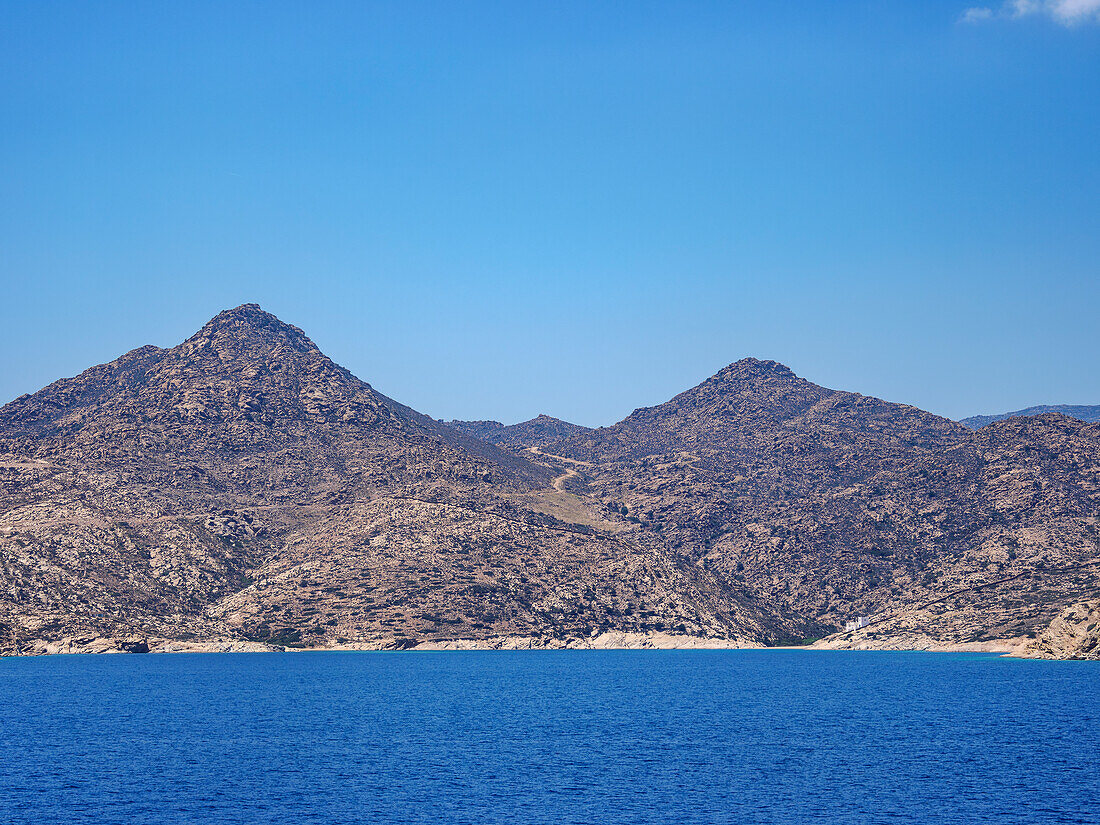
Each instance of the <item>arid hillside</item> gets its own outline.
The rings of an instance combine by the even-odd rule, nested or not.
[[[961,419],[960,423],[972,429],[978,429],[998,421],[1016,417],[1031,417],[1051,413],[1060,413],[1068,417],[1091,423],[1100,421],[1100,405],[1040,405],[1006,413],[991,415],[979,415]]]
[[[447,426],[501,447],[512,449],[524,449],[532,447],[541,447],[560,440],[590,432],[589,428],[567,422],[541,413],[537,418],[511,425],[505,425],[496,421],[464,421],[456,420],[444,422]]]
[[[491,422],[437,422],[387,398],[324,356],[303,332],[250,304],[222,313],[176,348],[145,347],[0,407],[0,650],[11,652],[223,646],[575,645],[603,639],[664,639],[666,643],[771,644],[822,638],[827,646],[928,647],[1013,640],[1034,655],[1096,656],[1094,613],[1100,594],[1100,427],[1054,413],[995,422],[976,431],[912,407],[814,385],[776,362],[745,359],[657,407],[639,409],[613,427],[591,430],[544,416],[510,427]],[[867,626],[847,633],[845,622],[868,616]]]
[[[745,359],[662,405],[638,410],[620,423],[542,447],[541,452],[572,460],[593,494],[668,543],[672,549],[801,625],[807,636],[827,635],[853,616],[883,614],[1022,573],[1011,594],[977,599],[977,619],[938,621],[929,635],[954,641],[1039,634],[1068,602],[1100,593],[1095,564],[1100,558],[1100,427],[1055,414],[999,422],[977,432],[914,408],[816,386],[774,362]]]
[[[378,393],[324,356],[301,331],[250,304],[218,315],[193,337],[171,349],[144,347],[0,408],[0,645],[7,650],[33,650],[60,639],[231,639],[302,645],[370,643],[402,645],[414,640],[518,634],[538,636],[586,635],[603,629],[729,636],[767,634],[772,621],[647,535],[623,536],[623,520],[597,504],[570,499],[564,508],[554,500],[553,471],[432,421]]]

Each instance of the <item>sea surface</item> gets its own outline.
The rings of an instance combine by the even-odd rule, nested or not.
[[[1023,661],[987,655],[766,650],[762,651],[583,651],[114,655],[0,659],[0,823],[580,823],[1054,823],[1100,823],[1100,663]]]

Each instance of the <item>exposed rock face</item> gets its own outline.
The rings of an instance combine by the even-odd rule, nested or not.
[[[1100,422],[1100,405],[1091,406],[1081,405],[1040,405],[1012,412],[993,415],[980,415],[961,419],[960,423],[972,429],[978,429],[995,422],[1015,417],[1028,417],[1051,413],[1060,413],[1068,417],[1087,422]]]
[[[513,425],[505,425],[495,421],[461,421],[457,420],[445,422],[447,426],[501,447],[517,450],[542,447],[557,441],[591,432],[589,428],[563,421],[541,413],[536,418]]]
[[[0,408],[0,650],[30,652],[77,650],[254,649],[306,646],[376,647],[669,645],[774,643],[830,634],[830,646],[936,646],[1020,639],[1031,655],[1093,655],[1095,599],[1100,598],[1100,427],[1055,414],[1005,420],[976,431],[910,407],[813,385],[777,363],[746,358],[664,404],[636,411],[614,427],[591,430],[544,416],[509,428],[492,422],[436,422],[384,396],[325,357],[303,333],[250,304],[218,315],[191,339],[171,349],[145,347]],[[872,624],[850,634],[836,633],[854,615],[871,615]]]
[[[658,407],[638,410],[619,424],[546,446],[542,451],[575,460],[593,493],[726,582],[745,588],[811,638],[832,632],[850,617],[909,609],[945,594],[1027,571],[1067,568],[1100,558],[1100,428],[1055,414],[1002,422],[976,432],[916,409],[850,393],[829,390],[804,381],[779,364],[746,359]],[[1095,571],[1028,581],[1020,599],[982,602],[971,622],[940,626],[936,632],[950,640],[981,634],[1020,635],[1042,629],[1067,602],[1098,591]]]
[[[119,473],[118,483],[149,483],[157,488],[221,493],[262,488],[287,499],[315,489],[327,477],[338,483],[351,476],[366,484],[446,482],[469,487],[480,483],[485,472],[496,482],[524,490],[543,481],[539,471],[499,450],[460,435],[380,394],[325,357],[302,332],[250,304],[219,314],[194,336],[170,351],[148,346],[7,404],[0,412],[0,449],[26,456],[78,460],[82,470],[109,467]],[[393,463],[393,445],[400,443],[407,457],[401,466]],[[222,469],[213,476],[203,471],[203,461]],[[348,451],[366,453],[349,464]]]
[[[506,429],[506,425],[498,421],[492,420],[464,421],[460,420],[442,421],[447,426],[476,438],[492,443],[496,435]]]
[[[1026,654],[1040,657],[1100,660],[1100,598],[1071,605],[1063,610],[1040,636],[1026,648]]]
[[[218,315],[192,338],[172,349],[145,347],[0,408],[0,649],[33,649],[37,640],[155,637],[181,640],[236,639],[300,646],[411,637],[424,640],[523,632],[562,636],[612,628],[636,632],[668,630],[698,634],[764,633],[768,618],[648,536],[619,537],[604,508],[575,501],[576,524],[554,518],[540,499],[554,472],[435,422],[380,394],[326,358],[302,332],[249,304]]]

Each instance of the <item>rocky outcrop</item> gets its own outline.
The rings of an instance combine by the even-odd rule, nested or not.
[[[1049,627],[1033,642],[1026,646],[1023,655],[1047,658],[1100,660],[1100,598],[1069,605],[1054,619]]]
[[[1040,405],[1006,413],[991,415],[980,415],[961,419],[960,423],[972,429],[979,429],[995,422],[1015,417],[1029,417],[1051,413],[1059,413],[1068,417],[1090,423],[1100,421],[1100,405],[1089,406],[1083,405]]]
[[[445,422],[447,426],[498,446],[515,450],[523,450],[542,447],[554,442],[592,432],[589,428],[563,421],[541,413],[537,418],[509,426],[495,421],[464,421],[456,420]]]

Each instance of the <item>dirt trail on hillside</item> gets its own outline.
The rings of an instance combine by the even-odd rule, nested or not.
[[[536,447],[530,447],[527,451],[548,458],[557,460],[565,463],[579,466],[590,467],[592,463],[577,460],[544,452]],[[565,482],[569,479],[575,477],[580,474],[570,466],[566,472],[554,478],[551,483],[554,488],[561,492],[565,492],[564,487]]]

